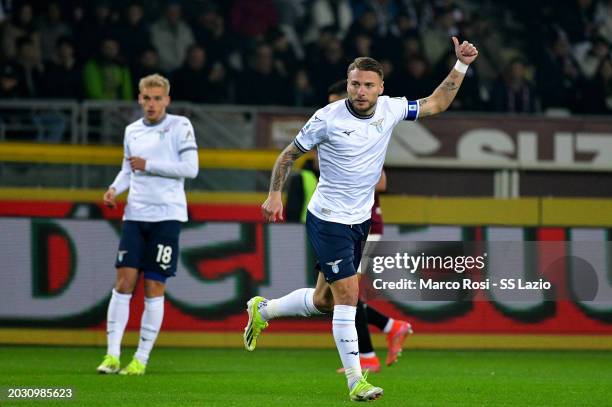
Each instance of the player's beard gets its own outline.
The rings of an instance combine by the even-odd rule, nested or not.
[[[371,102],[366,100],[367,104],[367,107],[363,108],[358,107],[356,103],[357,102],[356,98],[350,98],[349,96],[349,102],[354,110],[359,114],[365,116],[371,113],[371,112],[376,105],[377,101],[377,99],[373,102]]]

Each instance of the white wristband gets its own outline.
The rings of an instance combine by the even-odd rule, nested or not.
[[[465,74],[466,73],[469,66],[470,65],[468,65],[464,63],[459,60],[457,60],[456,65],[455,63],[454,69],[463,74]]]

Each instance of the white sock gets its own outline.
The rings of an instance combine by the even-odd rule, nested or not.
[[[383,330],[383,333],[389,333],[392,328],[393,324],[395,320],[393,318],[389,318],[388,321],[385,326]]]
[[[164,314],[164,296],[159,297],[145,298],[145,305],[142,317],[139,344],[135,356],[135,358],[144,364],[147,364],[150,353],[160,330]]]
[[[107,312],[107,354],[120,358],[120,350],[122,338],[129,318],[131,294],[122,294],[113,289]]]
[[[263,302],[261,302],[259,308],[262,318],[266,320],[282,317],[301,316],[305,317],[322,314],[314,305],[313,299],[315,290],[312,288],[303,288],[294,291],[278,299],[274,299]]]
[[[356,307],[347,305],[335,305],[334,308],[332,328],[333,328],[333,334],[336,344],[345,372],[350,390],[353,386],[362,376],[360,363],[357,331],[355,325],[355,321]]]

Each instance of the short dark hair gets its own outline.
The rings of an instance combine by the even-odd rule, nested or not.
[[[328,87],[327,92],[328,96],[331,95],[345,95],[347,92],[346,87],[347,89],[347,82],[346,78],[341,80],[337,81]]]
[[[376,60],[372,58],[368,57],[357,57],[348,67],[347,72],[347,76],[352,70],[356,69],[364,71],[369,71],[376,72],[383,81],[384,79],[384,74],[382,65]]]

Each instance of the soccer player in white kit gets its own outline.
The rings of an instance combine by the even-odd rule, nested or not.
[[[317,111],[305,125],[295,139],[278,157],[273,169],[268,197],[262,206],[263,215],[270,223],[282,218],[281,192],[295,159],[317,145],[320,165],[320,180],[308,206],[307,232],[321,267],[316,289],[304,288],[292,292],[282,298],[269,300],[262,297],[254,297],[247,303],[248,321],[244,334],[244,343],[247,350],[255,350],[257,338],[268,325],[270,319],[289,316],[309,316],[333,309],[332,332],[347,378],[350,399],[356,401],[375,400],[383,394],[383,389],[367,382],[360,366],[355,317],[359,288],[356,272],[361,254],[361,242],[367,239],[375,186],[379,179],[393,127],[402,120],[412,120],[440,113],[446,110],[456,95],[469,65],[478,55],[477,49],[465,40],[462,44],[452,37],[458,61],[447,77],[430,96],[417,101],[381,96],[384,91],[382,66],[372,58],[358,58],[349,65],[347,72],[347,87],[348,99],[335,102]]]
[[[123,218],[122,234],[116,261],[116,281],[111,297],[107,314],[107,353],[96,371],[108,374],[143,375],[153,346],[157,337],[163,320],[165,283],[167,278],[175,274],[178,257],[178,242],[181,222],[187,222],[187,208],[184,187],[184,178],[196,178],[199,168],[197,147],[192,123],[186,117],[165,113],[170,101],[170,85],[168,80],[160,75],[155,74],[140,79],[138,101],[143,111],[144,117],[126,126],[124,138],[124,157],[121,170],[102,198],[106,206],[116,207],[115,197],[130,188]],[[144,275],[145,303],[141,321],[140,340],[134,358],[126,367],[120,370],[120,350],[121,342],[129,316],[131,298],[141,271]]]

